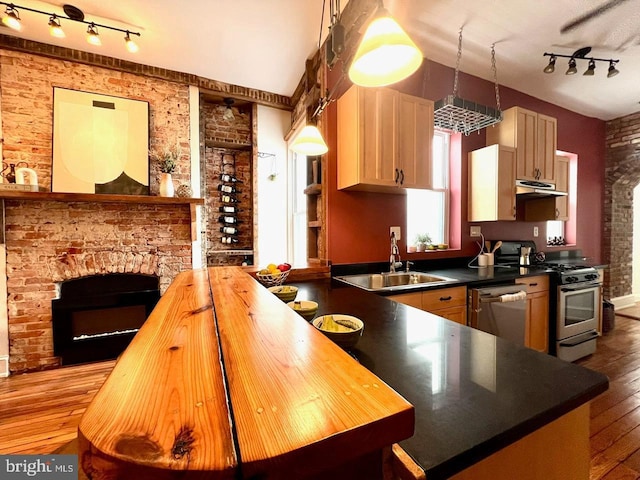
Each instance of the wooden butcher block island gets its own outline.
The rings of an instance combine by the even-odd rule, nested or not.
[[[180,273],[120,359],[82,418],[78,437],[80,466],[88,478],[173,479],[279,478],[294,479],[346,478],[381,479],[392,444],[414,435],[414,410],[411,404],[318,331],[239,267],[217,267]]]

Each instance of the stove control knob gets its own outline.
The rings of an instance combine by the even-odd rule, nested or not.
[[[574,276],[567,276],[565,279],[567,283],[574,283],[578,281],[578,278]]]
[[[587,280],[594,280],[598,278],[598,275],[596,274],[587,274],[586,277]]]

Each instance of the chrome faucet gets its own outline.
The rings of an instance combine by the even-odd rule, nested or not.
[[[397,268],[401,268],[402,264],[396,239],[395,233],[391,233],[391,243],[390,266],[390,273],[395,273]]]
[[[414,264],[414,262],[411,262],[407,260],[406,263],[406,273],[409,273],[410,271],[410,266]]]

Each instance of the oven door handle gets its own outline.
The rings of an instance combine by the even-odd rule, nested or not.
[[[596,331],[592,331],[587,334],[579,335],[579,338],[574,339],[560,342],[559,346],[570,347],[574,347],[581,344],[592,340],[597,337],[598,337],[598,333]]]
[[[565,292],[573,292],[583,290],[591,289],[600,287],[600,283],[591,283],[586,285],[584,284],[578,286],[572,287],[562,287],[561,286],[560,291]]]

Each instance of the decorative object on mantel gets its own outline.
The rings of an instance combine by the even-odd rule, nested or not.
[[[462,54],[462,27],[459,32],[457,58],[455,70],[453,94],[446,97],[434,103],[434,123],[435,127],[468,135],[473,132],[498,123],[502,120],[502,113],[500,109],[500,100],[495,57],[495,43],[491,48],[491,66],[494,77],[496,104],[496,109],[486,106],[458,97],[458,79],[460,62]]]
[[[52,192],[145,195],[149,195],[149,102],[54,87],[52,186]]]
[[[149,155],[151,160],[155,161],[161,173],[160,178],[159,190],[160,196],[169,197],[174,197],[174,187],[171,174],[175,171],[177,161],[181,154],[181,150],[180,145],[176,142],[175,146],[170,148],[166,148],[162,151],[155,150],[151,151]]]
[[[0,175],[4,183],[0,183],[0,190],[7,191],[18,191],[35,192],[39,191],[37,175],[34,169],[28,168],[26,162],[21,161],[16,164],[2,162],[2,170],[0,171]]]
[[[177,197],[182,198],[188,198],[192,197],[193,193],[192,189],[190,185],[185,183],[177,187],[176,192],[175,192]]]

